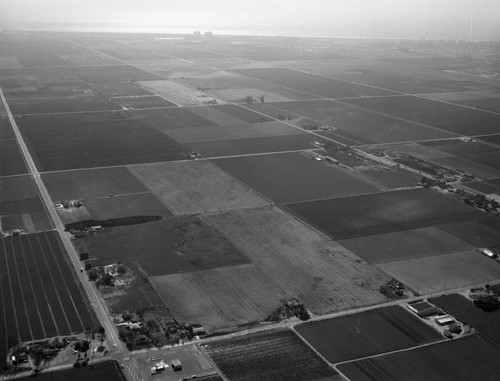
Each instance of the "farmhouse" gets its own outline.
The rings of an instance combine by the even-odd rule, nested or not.
[[[455,320],[448,315],[440,315],[442,316],[437,316],[434,320],[437,324],[441,326],[448,325],[454,322],[454,321]]]
[[[180,360],[178,359],[173,359],[171,363],[172,368],[174,371],[178,371],[182,370],[182,364]]]

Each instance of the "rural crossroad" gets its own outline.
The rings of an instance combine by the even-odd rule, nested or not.
[[[105,329],[108,341],[114,345],[109,352],[120,352],[125,353],[127,350],[123,344],[119,339],[117,331],[108,315],[104,306],[96,291],[88,279],[85,273],[80,272],[81,265],[78,254],[73,246],[67,233],[65,232],[64,227],[57,214],[54,205],[42,180],[39,172],[30,154],[21,134],[1,88],[0,89],[0,97],[3,104],[29,170],[39,191],[42,200],[59,235],[83,287],[93,307],[99,321]]]

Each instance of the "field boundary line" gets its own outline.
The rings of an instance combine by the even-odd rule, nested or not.
[[[13,256],[14,260],[15,270],[17,274],[17,277],[19,285],[19,290],[21,291],[22,299],[23,304],[27,322],[30,333],[31,339],[34,340],[33,330],[31,324],[30,317],[31,317],[28,313],[28,311],[25,298],[24,297],[24,289],[23,284],[21,281],[21,275],[19,272],[19,268],[16,257],[18,256],[18,251],[17,253],[14,247],[14,241],[12,238],[11,243]],[[24,253],[21,240],[17,240],[17,242],[21,251],[21,252],[24,257]]]
[[[56,264],[57,269],[60,275],[66,291],[71,301],[74,310],[82,327],[82,328],[85,332],[85,328],[82,320],[73,298],[73,296],[70,291],[68,287],[68,284],[61,269],[57,256],[55,255],[55,251],[53,245],[48,238],[50,237],[45,236],[47,242],[49,246],[51,255],[54,260]],[[66,260],[63,255],[60,259],[64,261]],[[72,279],[76,277],[72,274],[71,273]],[[73,332],[71,325],[70,327],[70,331]],[[69,268],[70,273],[71,272],[71,268]]]
[[[19,324],[17,316],[17,311],[14,302],[15,298],[14,297],[12,286],[12,282],[9,269],[8,262],[7,249],[6,244],[4,239],[1,239],[1,240],[3,244],[4,254],[6,266],[5,267],[9,284],[9,290],[11,295],[11,299],[12,309],[14,313],[15,322],[17,333],[17,337],[19,342],[23,341],[22,340],[19,328]]]
[[[9,351],[8,334],[7,336],[8,331],[7,316],[6,309],[6,305],[2,302],[1,306],[3,318],[4,323],[3,323],[6,335],[3,339],[1,337],[0,339],[5,342],[0,343],[0,345],[6,344],[4,345],[6,355]],[[4,291],[2,279],[2,274],[0,269],[0,296],[3,302],[5,300],[4,297]],[[5,252],[5,243],[3,241],[4,252]],[[20,343],[20,341],[19,336],[18,334],[18,339]],[[16,321],[16,327],[17,325],[17,319]]]
[[[50,266],[45,255],[42,255],[43,258],[48,270],[49,270],[50,276],[51,281],[54,288],[55,294],[56,295],[64,317],[70,331],[71,333],[71,326],[69,322],[68,318],[66,314],[66,311],[60,297],[57,286],[52,275],[51,267]],[[36,236],[40,247],[42,247],[42,245],[39,237],[38,235]]]
[[[52,321],[54,325],[56,332],[59,337],[60,334],[59,328],[58,326],[53,312],[52,307],[49,301],[45,287],[42,287],[43,294],[50,313],[52,318]],[[39,281],[43,286],[43,281],[38,266],[35,266],[35,269],[38,276]],[[31,254],[34,254],[33,246],[30,238],[29,236],[28,241],[30,248]]]

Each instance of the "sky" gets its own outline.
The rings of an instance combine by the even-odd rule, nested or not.
[[[500,0],[210,0],[0,0],[0,29],[96,29],[107,30],[127,28],[136,31],[186,29],[184,30],[241,31],[264,34],[303,35],[390,38],[437,38],[488,40],[500,40]]]

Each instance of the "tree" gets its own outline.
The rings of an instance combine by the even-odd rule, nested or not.
[[[123,265],[121,264],[117,266],[116,271],[119,275],[124,275],[127,271],[126,267]]]
[[[99,274],[97,270],[98,269],[93,269],[88,272],[88,276],[90,281],[95,281],[99,278]]]
[[[91,262],[86,262],[85,265],[85,270],[88,271],[92,268],[92,266]]]

